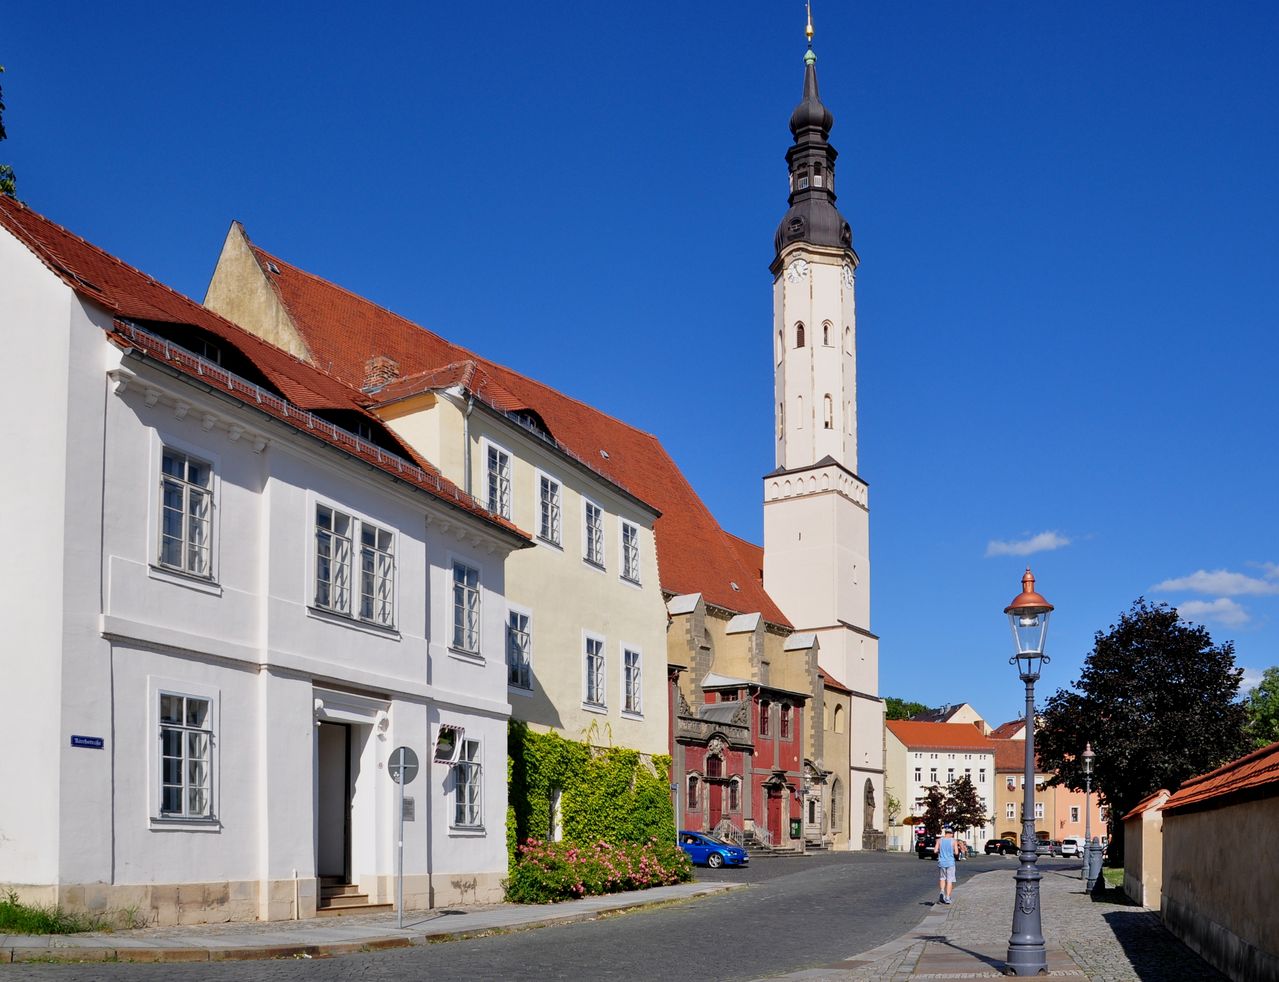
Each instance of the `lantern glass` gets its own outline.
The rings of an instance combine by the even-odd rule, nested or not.
[[[1045,645],[1049,614],[1048,610],[1029,608],[1009,610],[1008,616],[1018,659],[1029,654],[1042,654]]]

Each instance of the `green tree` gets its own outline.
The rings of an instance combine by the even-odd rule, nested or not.
[[[987,820],[984,804],[970,778],[966,775],[962,775],[950,785],[944,806],[944,820],[953,826],[956,832],[961,834],[971,828],[980,827],[986,824]]]
[[[1264,671],[1261,682],[1249,692],[1246,707],[1248,719],[1248,733],[1257,749],[1279,741],[1279,667],[1270,667]]]
[[[918,702],[907,701],[894,697],[885,697],[886,720],[907,720],[920,713],[928,711],[930,707]]]
[[[6,164],[0,164],[0,193],[16,198],[16,180],[14,172],[11,166]],[[3,122],[3,116],[4,108],[2,88],[0,88],[0,142],[8,137]],[[4,67],[0,65],[0,74],[4,73]]]
[[[1123,863],[1122,816],[1143,798],[1162,787],[1174,792],[1185,779],[1212,769],[1240,755],[1248,745],[1245,707],[1237,700],[1242,671],[1235,666],[1233,642],[1215,645],[1205,627],[1181,621],[1175,608],[1138,598],[1107,633],[1097,632],[1082,673],[1072,689],[1059,689],[1044,705],[1035,744],[1041,769],[1056,774],[1050,783],[1083,790],[1082,750],[1089,741],[1095,753],[1092,788],[1103,795],[1110,809],[1111,864]]]
[[[925,809],[922,822],[925,833],[935,836],[940,834],[946,818],[946,794],[939,785],[933,784],[927,791],[925,799]]]

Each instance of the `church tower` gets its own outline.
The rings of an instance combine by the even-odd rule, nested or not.
[[[870,631],[869,490],[858,474],[855,285],[858,256],[853,249],[850,226],[836,206],[835,151],[829,140],[834,115],[820,100],[810,18],[802,97],[789,119],[793,142],[786,154],[789,173],[789,204],[775,235],[772,336],[775,372],[775,470],[764,478],[764,584],[798,631],[818,635],[820,667],[853,691],[849,801],[868,803],[865,817],[854,807],[850,840],[854,848],[882,841],[874,829],[883,827],[883,703],[878,697],[878,638]]]

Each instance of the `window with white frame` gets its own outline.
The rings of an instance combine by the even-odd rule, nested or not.
[[[1016,816],[1016,804],[1011,802],[1006,804],[1006,820],[1015,820]]]
[[[316,504],[315,605],[319,608],[386,627],[394,626],[395,559],[394,554],[394,533],[373,523],[356,518],[324,504]],[[359,542],[358,604],[353,580],[354,544]]]
[[[508,614],[507,637],[507,651],[508,685],[524,689],[531,689],[531,616],[525,613],[511,609]]]
[[[1080,820],[1080,810],[1079,806],[1070,806],[1070,821],[1077,824]]]
[[[601,707],[605,705],[605,664],[604,643],[602,639],[587,637],[585,643],[585,703]]]
[[[918,783],[922,781],[922,767],[915,767],[914,772],[914,781]]]
[[[490,444],[487,449],[487,468],[488,510],[509,519],[511,515],[511,459],[510,454],[498,447]]]
[[[1016,778],[1013,776],[1008,776],[1006,779],[1006,786],[1007,790],[1015,790],[1016,786]]]
[[[545,475],[541,475],[539,481],[540,519],[539,526],[539,537],[553,544],[559,545],[561,541],[561,488],[559,482]]]
[[[642,713],[641,679],[641,659],[640,652],[624,648],[623,654],[624,696],[623,707],[625,712],[637,714]]]
[[[936,784],[938,780],[937,776],[938,772],[936,767],[932,767],[930,770],[930,779],[929,777],[930,784]]]
[[[454,790],[454,810],[452,826],[456,828],[479,828],[483,825],[482,806],[482,771],[480,741],[463,739],[459,752],[459,759],[451,768]]]
[[[162,452],[160,540],[158,561],[160,565],[199,577],[213,578],[211,539],[213,498],[211,465],[165,446]]]
[[[947,782],[948,784],[953,782],[955,773],[954,768],[947,768]]]
[[[1034,809],[1034,816],[1036,820],[1042,820],[1044,816],[1044,802],[1035,802]]]
[[[456,559],[453,563],[453,620],[452,647],[465,652],[480,653],[480,604],[479,571]]]
[[[161,691],[159,698],[160,792],[160,816],[164,818],[208,819],[212,817],[212,701],[208,698]]]
[[[600,507],[588,501],[584,501],[584,559],[595,566],[604,567],[604,546],[603,512]]]
[[[986,768],[979,768],[979,783],[986,784]]]
[[[640,546],[639,539],[639,527],[631,523],[621,521],[622,577],[630,582],[639,583],[641,579]]]

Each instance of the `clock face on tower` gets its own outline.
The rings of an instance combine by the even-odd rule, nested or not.
[[[807,276],[809,263],[802,259],[796,259],[788,265],[786,272],[786,277],[788,282],[795,283]]]
[[[842,280],[845,287],[851,289],[854,282],[854,273],[851,264],[845,263],[842,270]]]

